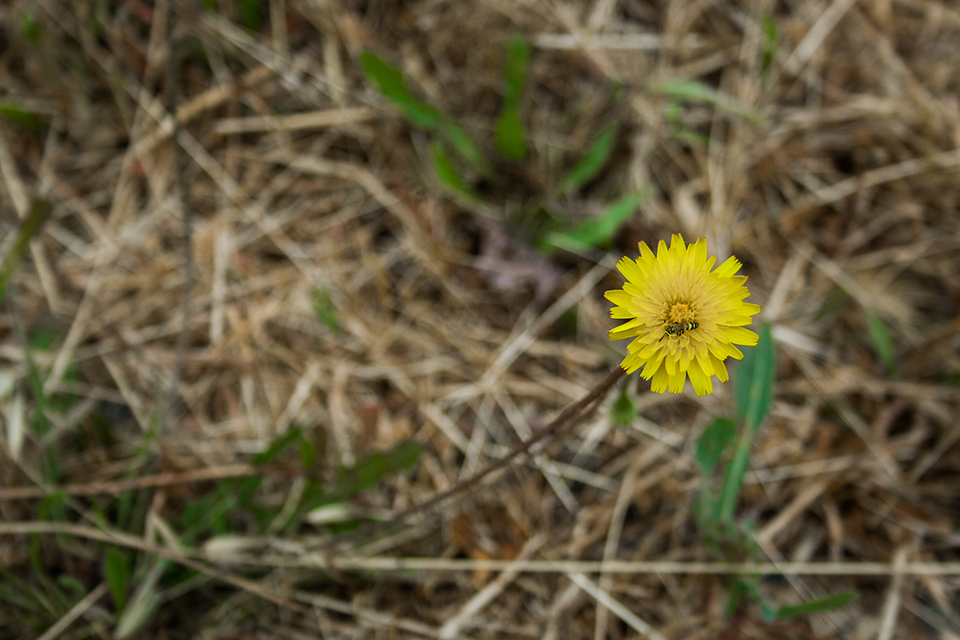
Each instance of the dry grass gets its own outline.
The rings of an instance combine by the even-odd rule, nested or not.
[[[45,531],[38,558],[46,576],[75,576],[89,595],[61,620],[68,636],[109,636],[114,623],[101,569],[105,539],[140,551],[137,587],[157,554],[205,570],[185,588],[160,579],[161,605],[146,635],[161,638],[629,638],[958,638],[960,629],[957,563],[960,540],[960,197],[959,8],[927,0],[705,2],[616,0],[442,1],[264,0],[260,33],[242,29],[239,0],[220,0],[217,15],[184,0],[174,10],[184,165],[177,167],[164,106],[167,45],[158,1],[13,0],[0,9],[0,100],[27,107],[53,123],[45,133],[0,122],[0,224],[9,238],[35,195],[50,198],[54,213],[23,263],[1,321],[3,369],[22,379],[27,361],[14,324],[56,336],[50,349],[32,349],[50,392],[73,396],[44,441],[29,435],[21,452],[0,448],[0,540],[0,566],[37,585],[27,532]],[[601,292],[621,283],[608,257],[540,256],[505,216],[543,201],[586,218],[614,199],[649,184],[656,194],[619,236],[613,258],[675,233],[706,237],[713,253],[740,257],[779,345],[778,385],[771,415],[757,442],[740,513],[758,521],[758,540],[768,560],[821,563],[763,585],[772,600],[785,603],[850,588],[861,598],[831,615],[765,625],[753,609],[724,618],[725,582],[705,569],[643,563],[708,563],[690,512],[700,476],[691,456],[696,437],[713,415],[731,411],[730,385],[710,397],[652,395],[642,380],[636,386],[643,418],[634,429],[614,429],[604,409],[528,461],[385,538],[350,551],[349,566],[323,551],[330,530],[313,523],[260,536],[249,517],[234,520],[234,535],[197,554],[176,542],[178,517],[218,479],[251,474],[250,456],[298,424],[318,451],[312,479],[333,483],[338,468],[409,438],[425,446],[417,467],[351,499],[353,512],[392,514],[424,501],[482,469],[592,387],[619,358],[605,337],[612,324]],[[429,169],[427,140],[371,89],[354,62],[360,48],[372,48],[403,68],[417,93],[450,114],[487,145],[499,107],[502,45],[516,31],[535,46],[523,110],[530,131],[531,157],[499,184],[480,185],[487,204],[466,208],[445,195]],[[762,124],[704,105],[686,104],[682,124],[710,141],[705,147],[678,139],[665,115],[664,82],[696,78],[762,114]],[[560,178],[604,123],[621,122],[616,154],[599,179],[570,202],[552,195]],[[306,484],[302,471],[288,460],[270,469],[255,502],[274,515],[292,507]],[[41,446],[53,447],[69,494],[62,520],[38,509]],[[184,181],[192,214],[193,280],[186,347],[178,354],[184,285],[178,180]],[[867,329],[869,313],[881,318],[895,339],[900,379],[878,363]],[[768,70],[763,69],[763,15],[772,15],[783,37]],[[148,439],[179,358],[183,372],[158,439]],[[136,496],[133,518],[96,529],[90,514],[116,515],[123,496]],[[320,323],[312,305],[315,290],[328,293],[341,330]],[[433,558],[418,570],[383,571],[388,557]],[[635,562],[618,573],[564,562],[603,559]],[[860,562],[881,563],[873,575],[857,575]],[[23,16],[32,16],[39,38],[28,39]],[[0,628],[0,638],[26,633],[15,624]],[[488,558],[540,562],[487,566]]]

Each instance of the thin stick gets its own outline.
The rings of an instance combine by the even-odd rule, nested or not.
[[[72,484],[60,486],[27,486],[0,488],[0,501],[24,500],[35,499],[59,493],[75,496],[98,495],[118,495],[127,491],[219,480],[229,478],[265,475],[271,472],[271,468],[255,465],[242,464],[220,466],[175,472],[168,472],[128,479]]]
[[[179,553],[171,549],[151,544],[140,538],[122,532],[65,522],[36,521],[34,522],[20,522],[0,523],[0,535],[49,534],[68,535],[113,544],[157,556],[202,573],[227,584],[251,593],[285,608],[301,613],[307,613],[309,609],[263,587],[256,582],[233,574],[228,571],[209,565],[198,558]]]
[[[352,543],[358,540],[378,533],[385,529],[399,524],[411,517],[434,509],[451,498],[470,491],[478,486],[486,477],[527,453],[536,445],[562,434],[566,429],[575,425],[580,417],[595,403],[602,399],[626,372],[618,367],[612,371],[595,387],[578,401],[567,406],[557,417],[531,438],[513,449],[502,458],[491,464],[473,476],[461,482],[421,504],[407,509],[388,521],[368,524],[349,534],[350,539],[335,538],[319,549],[327,549],[345,543]]]
[[[300,557],[273,555],[238,554],[217,558],[221,562],[252,567],[259,566],[290,569],[334,568],[338,571],[381,572],[389,571],[406,572],[418,571],[475,573],[481,571],[497,571],[514,570],[522,573],[551,574],[575,572],[580,574],[661,575],[766,575],[879,576],[960,576],[960,562],[915,562],[899,563],[862,561],[844,562],[733,562],[590,560],[520,560],[377,556],[365,557],[339,556],[332,562],[319,553],[312,553]],[[0,524],[0,534],[4,533],[4,525]]]
[[[166,86],[166,109],[172,121],[172,131],[170,139],[173,149],[173,166],[175,187],[177,191],[177,201],[181,212],[182,222],[182,257],[184,273],[184,289],[181,303],[182,321],[176,345],[176,361],[170,387],[159,399],[162,404],[158,425],[161,433],[166,431],[166,422],[179,382],[183,375],[190,320],[192,283],[193,279],[192,238],[192,218],[186,185],[183,176],[185,164],[184,151],[179,141],[181,125],[177,109],[178,65],[174,40],[174,16],[173,5],[176,0],[166,0],[164,7],[167,53],[165,82]]]

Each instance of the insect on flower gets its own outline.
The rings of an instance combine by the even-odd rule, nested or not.
[[[685,322],[678,324],[669,324],[664,327],[665,332],[664,336],[660,339],[661,341],[669,335],[675,335],[679,337],[683,335],[685,331],[693,330],[699,327],[699,323],[695,322]]]
[[[729,357],[740,359],[743,355],[736,345],[753,346],[759,341],[757,334],[744,328],[760,310],[759,305],[743,302],[750,294],[745,285],[746,276],[736,275],[742,264],[732,256],[714,270],[716,258],[708,256],[704,238],[688,246],[679,234],[674,234],[669,247],[661,240],[655,255],[645,243],[639,243],[640,255],[637,261],[624,256],[617,266],[626,279],[622,289],[607,291],[604,296],[615,305],[611,310],[612,318],[626,321],[609,332],[611,340],[633,338],[621,365],[629,374],[641,368],[640,376],[651,381],[651,389],[658,393],[681,393],[689,376],[696,395],[702,396],[713,392],[713,376],[725,383],[729,376],[723,361]]]

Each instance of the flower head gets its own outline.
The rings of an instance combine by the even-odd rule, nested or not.
[[[639,243],[640,257],[635,261],[624,256],[617,267],[627,280],[622,289],[607,291],[604,296],[616,305],[611,309],[611,317],[628,321],[609,332],[610,340],[634,338],[621,365],[629,374],[643,366],[640,376],[651,381],[653,392],[682,392],[688,374],[697,396],[713,393],[713,375],[723,382],[729,380],[724,361],[728,356],[739,360],[744,355],[734,345],[756,345],[758,334],[743,328],[760,309],[760,305],[742,302],[750,294],[745,285],[747,277],[735,275],[742,264],[732,256],[716,269],[711,271],[716,259],[707,255],[706,241],[702,238],[688,246],[679,234],[674,234],[669,248],[661,240],[655,255],[644,242]]]

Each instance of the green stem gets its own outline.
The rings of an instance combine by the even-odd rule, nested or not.
[[[720,498],[719,516],[721,522],[728,525],[732,523],[734,511],[736,506],[743,480],[747,470],[755,430],[749,428],[744,430],[740,437],[734,457],[726,471]]]

